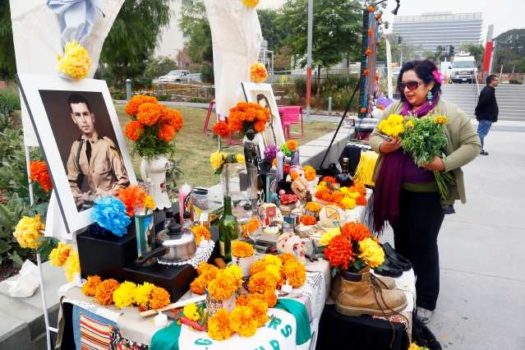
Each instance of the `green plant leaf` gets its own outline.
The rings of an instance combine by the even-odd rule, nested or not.
[[[37,248],[37,253],[41,255],[42,261],[44,261],[48,260],[49,256],[49,255],[53,249],[57,246],[60,241],[57,239],[53,237],[43,237],[39,239],[39,248]]]
[[[16,251],[11,252],[9,255],[10,260],[14,262],[16,265],[21,266],[23,264],[23,260],[22,259]]]
[[[9,251],[10,247],[9,243],[4,240],[0,240],[0,255],[1,255]]]

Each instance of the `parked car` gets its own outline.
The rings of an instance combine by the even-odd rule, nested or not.
[[[474,57],[467,54],[459,54],[454,57],[452,63],[450,71],[450,79],[455,83],[461,83],[463,82],[474,83],[477,73],[477,67],[476,62]]]
[[[164,75],[159,77],[157,80],[158,83],[171,83],[180,82],[184,80],[184,77],[190,74],[189,70],[173,70]]]

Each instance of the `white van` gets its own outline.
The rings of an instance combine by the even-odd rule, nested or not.
[[[450,79],[455,83],[459,83],[466,82],[471,83],[475,82],[475,78],[477,74],[477,67],[476,63],[475,58],[468,53],[463,53],[455,56],[453,59],[450,71]]]

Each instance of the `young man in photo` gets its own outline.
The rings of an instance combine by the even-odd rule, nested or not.
[[[67,162],[67,176],[78,209],[85,209],[91,207],[95,197],[107,194],[116,195],[119,189],[129,186],[129,178],[121,156],[113,141],[107,137],[98,134],[95,127],[95,116],[91,109],[87,100],[82,95],[74,94],[69,97],[68,102],[73,123],[78,127],[81,133],[80,137],[73,142]],[[87,191],[83,191],[83,183],[87,187]]]

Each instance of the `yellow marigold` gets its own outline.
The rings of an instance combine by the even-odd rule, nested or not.
[[[197,268],[197,273],[200,275],[210,270],[214,270],[216,273],[218,270],[218,268],[216,266],[209,264],[205,262],[203,262],[199,264]]]
[[[328,246],[331,240],[335,237],[341,234],[341,232],[339,228],[332,228],[328,230],[320,237],[319,244],[322,246]]]
[[[242,258],[249,257],[253,256],[254,253],[254,249],[252,245],[246,242],[236,240],[232,242],[232,255],[238,258]]]
[[[140,105],[138,109],[136,116],[138,121],[144,125],[151,126],[155,125],[161,117],[163,112],[162,106],[156,103],[147,102]]]
[[[87,280],[82,287],[82,291],[84,295],[89,296],[94,296],[95,294],[96,288],[102,281],[99,275],[94,275],[92,276],[88,276]]]
[[[74,40],[67,43],[64,48],[64,55],[58,55],[58,70],[74,79],[81,79],[87,77],[89,73],[91,67],[92,61],[87,50],[77,41]]]
[[[307,204],[306,202],[305,208],[308,212],[309,211],[316,213],[320,211],[322,207],[322,205],[316,202],[308,202]]]
[[[347,196],[349,197],[344,197],[341,201],[340,206],[344,209],[346,210],[355,208],[356,204],[356,202],[354,198],[351,198],[351,196]]]
[[[228,339],[233,335],[233,331],[230,325],[230,315],[228,311],[222,308],[221,307],[214,315],[208,319],[208,334],[212,339],[220,341],[220,340],[224,340]]]
[[[147,195],[145,198],[144,203],[145,208],[153,210],[156,208],[156,204],[154,199],[151,195]]]
[[[210,156],[210,163],[213,169],[216,170],[222,167],[222,166],[224,162],[225,158],[223,153],[216,151],[218,152],[213,152]]]
[[[225,300],[233,296],[238,288],[238,284],[232,274],[225,272],[225,270],[221,270],[217,273],[217,277],[209,282],[207,288],[209,294],[211,298],[218,300]]]
[[[265,81],[268,77],[268,74],[264,64],[260,63],[261,62],[256,62],[250,66],[250,80],[253,82],[257,83],[261,83]]]
[[[437,124],[444,125],[448,123],[448,118],[446,116],[442,115],[438,115],[434,118],[434,122]]]
[[[96,288],[95,293],[95,297],[98,303],[102,305],[110,305],[113,301],[113,292],[119,287],[119,283],[114,279],[108,279],[101,282]]]
[[[405,127],[408,129],[413,129],[415,125],[414,126],[414,121],[410,119],[405,123]]]
[[[265,258],[261,259],[268,264],[275,265],[280,268],[282,265],[282,263],[278,256],[268,254],[263,257]]]
[[[207,227],[203,225],[197,225],[192,227],[192,231],[194,235],[195,239],[197,245],[199,245],[202,240],[210,240],[211,238],[211,234]]]
[[[372,268],[375,268],[383,264],[384,260],[384,252],[382,248],[376,241],[371,238],[366,238],[358,242],[360,252],[359,256],[366,264]]]
[[[133,297],[136,287],[137,287],[135,283],[127,281],[124,281],[113,293],[113,301],[116,307],[120,309],[122,308],[131,306],[133,303]]]
[[[237,265],[233,264],[228,266],[223,270],[225,274],[229,275],[234,281],[235,286],[238,288],[242,285],[242,281],[243,275],[242,269]]]
[[[239,153],[235,155],[237,162],[243,164],[241,163],[245,163],[245,158],[243,154]]]
[[[251,307],[245,306],[236,306],[234,310],[231,312],[230,319],[230,324],[233,331],[237,332],[240,336],[247,337],[253,336],[256,333],[258,326],[257,320],[253,316],[253,312]]]
[[[315,168],[309,165],[306,165],[303,169],[306,180],[311,181],[315,180],[316,176],[317,176]]]
[[[290,285],[295,288],[301,287],[305,283],[306,279],[306,271],[304,265],[298,262],[291,261],[284,265],[284,272],[285,278]]]
[[[194,321],[198,321],[200,317],[197,306],[196,304],[192,302],[184,306],[183,311],[183,315],[188,319]]]
[[[265,299],[254,297],[253,298],[254,294],[249,294],[247,304],[247,306],[251,308],[253,317],[253,319],[257,322],[257,326],[260,327],[264,326],[268,320],[267,311],[268,313],[268,305]]]
[[[71,251],[64,265],[66,278],[69,282],[73,281],[75,277],[75,275],[80,274],[80,266],[79,255],[77,251]]]
[[[287,140],[286,143],[288,150],[292,152],[296,151],[298,148],[298,142],[296,140],[290,139],[291,140]]]
[[[72,245],[71,244],[67,244],[63,242],[59,242],[58,246],[54,248],[51,252],[49,256],[50,263],[54,266],[59,267],[63,266],[66,262],[69,256],[72,249]]]
[[[136,287],[133,294],[133,301],[135,305],[139,306],[139,308],[143,309],[147,309],[148,307],[148,303],[150,296],[151,292],[155,286],[151,283],[147,282],[144,282],[143,284]]]
[[[154,309],[160,309],[170,304],[170,295],[165,288],[155,286],[152,290],[150,296],[150,298],[148,304],[149,308]]]
[[[265,271],[257,273],[250,277],[248,284],[248,290],[253,293],[264,293],[267,291],[273,291],[276,289],[278,281],[275,276]]]
[[[38,241],[42,236],[42,232],[45,228],[44,224],[41,220],[39,213],[33,217],[23,216],[17,224],[15,228],[15,232],[13,234],[22,248],[26,248],[37,249],[39,244]]]

